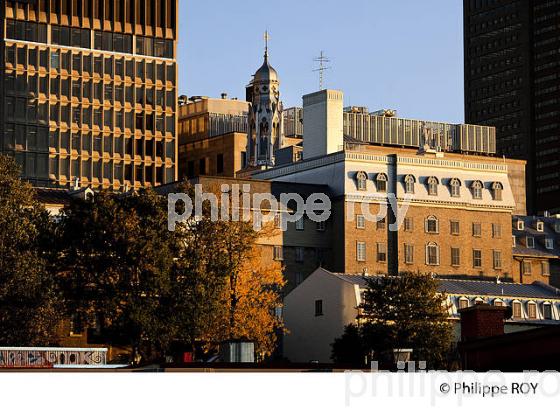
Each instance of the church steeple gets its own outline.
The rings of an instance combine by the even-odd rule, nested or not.
[[[273,167],[275,162],[274,153],[281,146],[282,124],[282,105],[280,101],[279,85],[280,84],[276,70],[271,66],[268,60],[269,56],[268,44],[270,37],[267,30],[264,35],[265,45],[263,65],[257,70],[247,88],[247,98],[251,105],[249,112],[249,122],[247,144],[248,166],[256,166]]]

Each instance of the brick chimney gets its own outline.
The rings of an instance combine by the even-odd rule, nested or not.
[[[461,340],[465,341],[501,335],[504,335],[504,320],[507,315],[508,307],[500,306],[494,306],[486,304],[478,304],[473,306],[459,310],[461,317]]]

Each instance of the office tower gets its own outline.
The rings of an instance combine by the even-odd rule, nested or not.
[[[177,0],[55,0],[13,1],[2,1],[0,52],[2,80],[0,87],[0,152],[14,156],[23,169],[22,176],[37,186],[61,187],[78,186],[123,190],[171,182],[176,179],[176,82]]]
[[[527,209],[529,213],[560,212],[560,175],[559,171],[560,137],[560,78],[558,72],[560,65],[560,37],[558,33],[558,21],[560,14],[560,1],[556,0],[464,0],[465,101],[465,120],[469,123],[495,126],[497,130],[497,152],[506,156],[526,160]]]

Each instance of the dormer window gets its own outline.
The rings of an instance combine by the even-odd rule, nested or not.
[[[386,192],[387,190],[387,175],[383,173],[379,173],[376,178],[376,187],[378,192]]]
[[[433,196],[437,196],[438,192],[438,186],[439,182],[437,178],[433,176],[430,176],[427,181],[428,187],[428,194]]]
[[[473,199],[482,199],[482,192],[483,186],[482,182],[477,180],[472,182],[471,187],[472,191]]]
[[[517,223],[517,230],[521,230],[520,231],[524,230],[524,221],[520,220],[518,220]]]
[[[546,320],[551,320],[552,318],[552,306],[549,302],[545,302],[543,305],[543,318]]]
[[[365,172],[361,171],[357,173],[356,177],[357,185],[357,189],[361,191],[366,191],[367,189],[367,175]]]
[[[469,302],[468,298],[464,297],[461,297],[459,300],[459,309],[464,309],[469,307]]]
[[[556,222],[554,226],[554,229],[556,233],[560,233],[560,222]]]
[[[460,197],[460,190],[461,184],[460,180],[456,178],[452,178],[449,184],[450,186],[451,196],[454,197]]]
[[[535,302],[529,302],[527,306],[528,310],[527,309],[529,319],[537,319],[537,306]]]
[[[544,232],[544,223],[541,221],[537,221],[536,224],[536,230],[539,232]]]
[[[516,245],[516,236],[514,235],[512,235],[512,247],[515,247]]]
[[[516,319],[521,319],[522,315],[521,302],[517,301],[514,301],[512,304],[513,318]]]
[[[503,185],[499,182],[494,182],[492,185],[492,186],[493,199],[496,201],[501,201],[502,199]]]
[[[526,244],[527,248],[534,248],[534,237],[527,236],[526,239]]]
[[[409,174],[410,175],[406,175],[404,179],[405,187],[405,193],[413,194],[414,193],[415,185],[415,178],[414,176]]]

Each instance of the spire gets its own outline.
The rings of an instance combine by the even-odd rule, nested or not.
[[[270,38],[268,31],[265,31],[264,37],[265,43],[265,49],[264,58],[266,62],[268,58],[268,42]]]

